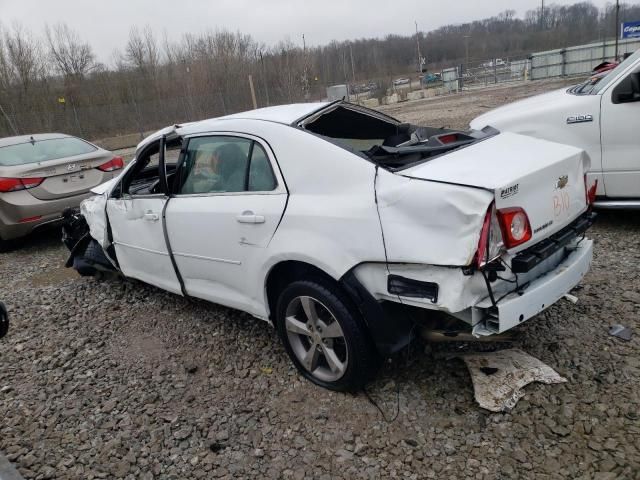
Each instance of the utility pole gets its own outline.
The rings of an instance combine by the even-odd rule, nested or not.
[[[469,41],[470,35],[466,35],[464,36],[465,40],[466,60],[465,66],[465,70],[468,70],[469,68]]]
[[[416,33],[417,53],[417,64],[418,70],[417,68],[418,73],[422,73],[422,58],[420,49],[420,45],[418,31],[418,26],[417,21],[415,21]]]
[[[543,30],[544,28],[544,0],[541,0],[541,5],[540,24],[540,29]]]
[[[355,74],[354,59],[352,49],[352,43],[350,42],[349,46],[350,52],[350,56],[352,71],[352,80],[355,86],[356,81]]]
[[[304,65],[303,82],[303,89],[306,102],[309,100],[310,96],[308,76],[307,60],[306,43],[305,36],[306,35],[302,34],[303,46],[303,61]]]
[[[620,25],[619,21],[619,17],[620,7],[619,0],[616,0],[615,15],[615,48],[614,61],[618,61],[619,41],[619,36],[620,38],[619,29]]]
[[[263,84],[265,92],[266,102],[266,106],[270,106],[269,94],[265,66],[262,51],[261,49],[259,53],[260,57],[260,60],[262,68]]]

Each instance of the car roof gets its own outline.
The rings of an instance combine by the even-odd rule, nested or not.
[[[32,140],[36,142],[40,141],[56,139],[63,138],[70,138],[71,136],[65,134],[57,133],[41,133],[43,134],[24,135],[9,137],[0,138],[0,148],[9,146],[31,142]]]
[[[193,127],[202,125],[205,129],[207,124],[214,121],[233,119],[247,119],[269,121],[290,125],[298,120],[308,116],[325,107],[331,103],[328,102],[317,102],[313,103],[300,103],[266,107],[248,111],[241,112],[193,123]]]

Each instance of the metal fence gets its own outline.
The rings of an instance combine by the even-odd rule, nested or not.
[[[605,61],[611,61],[615,59],[615,39],[601,42],[578,46],[535,53],[531,54],[531,79],[533,80],[556,77],[589,74],[596,65]],[[618,53],[619,57],[627,53],[631,53],[640,48],[640,39],[619,40]]]

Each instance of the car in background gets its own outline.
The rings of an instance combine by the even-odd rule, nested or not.
[[[37,229],[61,221],[62,211],[69,207],[76,207],[90,195],[90,189],[113,178],[124,165],[123,159],[106,150],[77,137],[56,133],[38,134],[0,138],[0,251],[6,250],[15,245],[15,240],[25,236]]]
[[[117,178],[93,190],[98,195],[86,200],[63,228],[72,255],[67,264],[85,275],[115,271],[185,297],[194,297],[236,308],[273,323],[293,363],[308,380],[334,390],[356,390],[371,377],[379,360],[407,346],[420,327],[420,317],[439,310],[463,321],[474,335],[487,336],[507,331],[549,307],[575,286],[589,270],[593,242],[583,235],[593,220],[589,210],[592,190],[583,177],[590,161],[581,149],[491,129],[465,132],[403,123],[375,110],[339,101],[271,107],[167,128],[148,137],[138,147],[135,158]]]
[[[396,86],[409,85],[410,83],[410,79],[406,78],[398,78],[393,81],[393,85]]]
[[[599,208],[620,209],[640,209],[640,136],[637,129],[640,124],[640,50],[637,51],[611,70],[602,70],[588,80],[581,84],[536,96],[497,108],[474,119],[470,125],[472,129],[482,129],[489,126],[501,131],[523,134],[546,140],[564,143],[585,150],[591,158],[591,167],[588,173],[590,184],[597,180],[597,195],[595,206]]]

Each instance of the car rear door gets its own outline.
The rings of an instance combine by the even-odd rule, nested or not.
[[[154,165],[157,156],[149,155],[154,147],[149,147],[146,151],[140,152],[132,169],[126,173],[117,191],[107,202],[107,212],[117,257],[122,272],[128,277],[134,278],[178,294],[183,293],[166,243],[163,215],[168,199],[167,193],[154,193],[160,189],[151,187],[154,183],[159,182],[159,165]]]
[[[249,279],[255,275],[262,264],[263,254],[275,232],[286,206],[287,191],[273,154],[266,142],[250,135],[226,134],[201,136],[189,139],[183,160],[178,170],[174,187],[175,194],[168,203],[166,219],[169,242],[187,294],[250,312],[259,311],[262,301],[257,293],[248,291]]]

